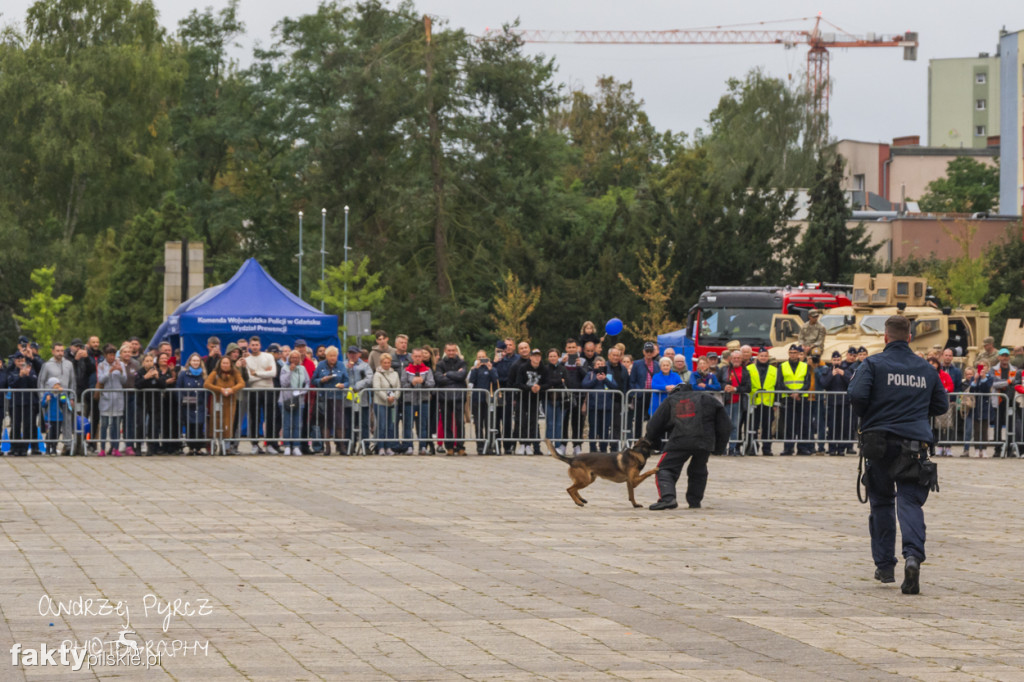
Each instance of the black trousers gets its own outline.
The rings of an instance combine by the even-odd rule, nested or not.
[[[676,502],[676,484],[687,461],[691,461],[687,470],[687,483],[686,500],[689,506],[699,505],[703,499],[706,487],[708,474],[707,464],[710,453],[706,451],[675,451],[666,451],[658,463],[658,471],[655,478],[660,501],[667,502]]]

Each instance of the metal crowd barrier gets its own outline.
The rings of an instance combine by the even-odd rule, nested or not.
[[[457,388],[399,389],[378,389],[365,389],[360,392],[360,401],[366,408],[362,417],[369,420],[365,435],[360,438],[360,451],[364,454],[464,454],[468,452],[467,446],[472,445],[473,454],[492,453],[493,404],[490,392],[485,389]]]
[[[1006,441],[1011,438],[1013,428],[1011,421],[1014,415],[1006,410],[1006,395],[999,393],[958,392],[949,394],[950,408],[946,414],[932,419],[933,432],[936,437],[936,455],[977,455],[979,450],[987,455],[1007,456]]]
[[[214,452],[222,436],[211,417],[214,412],[213,397],[205,388],[168,388],[164,389],[96,388],[84,390],[78,405],[79,416],[75,421],[75,431],[80,449],[79,454],[134,455],[176,454],[186,452],[190,454],[208,454]]]
[[[509,454],[549,454],[542,443],[545,438],[566,454],[588,451],[615,451],[622,448],[625,436],[624,425],[625,393],[615,390],[577,389],[553,389],[534,393],[515,388],[503,388],[494,393],[494,410],[496,424],[494,442],[497,451]]]
[[[218,396],[214,404],[215,411],[219,411],[218,424],[224,454],[288,454],[293,455],[312,454],[341,455],[356,454],[357,435],[364,421],[362,416],[365,406],[360,404],[359,394],[346,388],[313,388],[297,389],[272,387],[256,389],[244,388],[235,406],[231,405],[231,397]]]
[[[744,454],[794,454],[801,455],[824,454],[837,455],[856,454],[857,422],[845,392],[811,391],[760,391],[747,397],[749,406],[746,423],[747,437],[743,450]],[[774,450],[774,443],[782,444],[781,453]]]
[[[3,450],[9,454],[69,454],[274,453],[329,454],[434,453],[547,453],[542,440],[549,439],[560,452],[616,451],[642,436],[654,408],[666,394],[652,390],[555,389],[534,393],[508,387],[492,393],[484,389],[397,389],[388,403],[388,389],[365,389],[357,393],[346,389],[246,389],[229,397],[199,388],[87,389],[77,401],[72,392],[37,389],[9,389],[3,392]],[[729,454],[781,454],[822,454],[857,454],[857,422],[844,392],[761,392],[732,401],[732,394],[715,392],[729,412],[734,425],[729,444]],[[962,392],[950,394],[950,411],[932,420],[937,454],[1019,456],[1024,442],[1024,395]]]
[[[2,451],[10,456],[25,456],[31,454],[73,454],[75,447],[74,435],[75,401],[74,391],[24,388],[10,388],[0,393],[0,412],[2,424]]]

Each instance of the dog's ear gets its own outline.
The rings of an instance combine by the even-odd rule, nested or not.
[[[643,452],[648,455],[653,448],[652,443],[645,438],[640,438],[635,445],[635,449]]]

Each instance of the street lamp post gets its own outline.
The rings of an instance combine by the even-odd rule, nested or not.
[[[326,208],[322,208],[322,240],[320,253],[321,255],[321,291],[324,291],[325,269],[325,258],[326,252],[325,248],[326,214],[327,213]],[[325,306],[323,297],[321,300],[321,312],[324,312]]]
[[[301,300],[302,296],[302,288],[303,270],[302,266],[303,250],[303,211],[298,211],[299,223],[299,251],[297,255],[298,259],[298,267],[299,271],[298,284],[298,295]]]
[[[348,235],[349,205],[344,205],[344,248],[343,261],[345,265],[346,276],[344,283],[343,308],[343,318],[342,322],[343,328],[343,350],[347,348],[347,299],[348,279],[349,277],[347,268],[348,256]]]

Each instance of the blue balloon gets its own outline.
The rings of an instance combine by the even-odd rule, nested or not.
[[[618,318],[612,318],[606,322],[605,330],[607,335],[615,336],[622,332],[623,328],[623,322]]]

